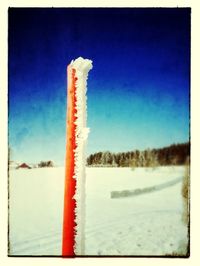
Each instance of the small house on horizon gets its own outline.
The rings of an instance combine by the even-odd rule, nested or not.
[[[21,169],[19,168],[26,169],[31,169],[31,168],[28,164],[24,163],[20,164],[17,168],[16,166],[16,169]]]

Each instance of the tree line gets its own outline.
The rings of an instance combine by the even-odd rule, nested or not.
[[[53,161],[41,161],[38,165],[39,168],[48,167],[53,167],[54,165]]]
[[[187,143],[173,144],[167,147],[155,149],[138,150],[130,151],[126,152],[112,153],[108,151],[102,152],[98,152],[90,155],[87,159],[87,166],[100,166],[123,167],[154,167],[158,166],[177,165],[183,165],[188,159],[190,155],[190,144],[188,141]]]

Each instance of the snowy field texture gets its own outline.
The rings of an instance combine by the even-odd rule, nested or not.
[[[159,167],[154,169],[136,168],[132,170],[129,168],[105,168],[87,168],[86,173],[86,218],[85,241],[85,255],[127,256],[159,256],[185,254],[188,241],[187,226],[182,223],[183,203],[181,193],[182,179],[184,175],[184,167]],[[44,168],[27,170],[23,169],[10,171],[10,209],[9,222],[10,255],[61,255],[62,223],[64,178],[64,168]],[[118,193],[118,196],[113,197],[113,193]]]

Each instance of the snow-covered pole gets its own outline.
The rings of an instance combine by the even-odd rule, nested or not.
[[[92,68],[92,61],[90,60],[79,57],[68,66],[67,71],[68,82],[67,89],[67,95],[68,99],[67,106],[67,134],[66,157],[65,181],[64,204],[63,227],[62,256],[71,257],[77,255],[84,255],[84,235],[85,203],[84,199],[85,195],[85,157],[84,148],[88,133],[88,129],[86,127],[86,100],[87,78],[89,70]]]

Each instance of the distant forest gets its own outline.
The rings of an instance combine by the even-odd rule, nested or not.
[[[108,151],[95,153],[90,155],[87,159],[87,166],[96,167],[102,166],[119,167],[154,167],[158,166],[177,165],[182,165],[186,163],[189,159],[190,155],[190,143],[189,142],[185,143],[179,144],[174,144],[167,147],[156,149],[147,149],[142,151],[138,150],[116,153],[112,153]]]

